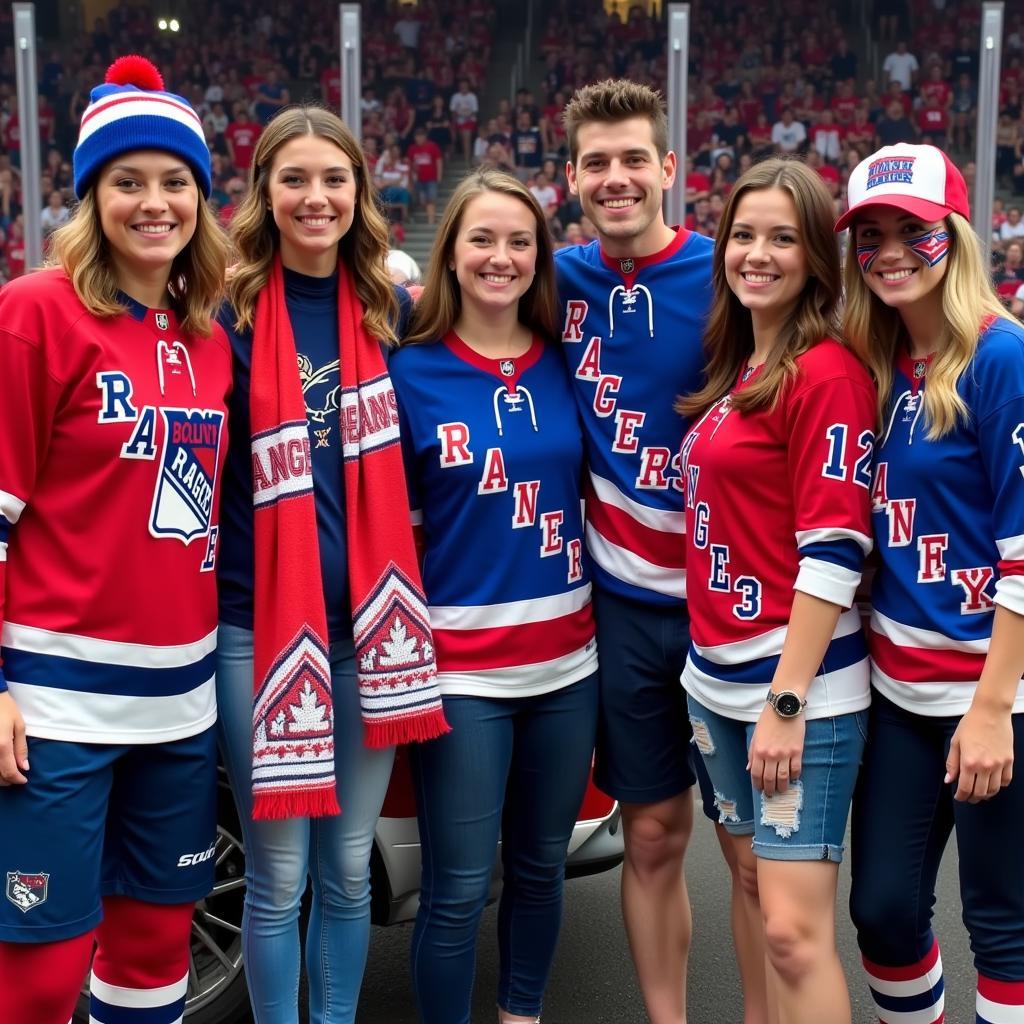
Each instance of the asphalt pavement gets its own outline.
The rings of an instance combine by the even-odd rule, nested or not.
[[[563,933],[545,1004],[544,1024],[644,1024],[647,1020],[635,982],[620,917],[618,893],[620,874],[619,870],[567,883]],[[710,823],[699,817],[686,865],[696,932],[690,961],[689,1024],[741,1024],[742,1008],[729,930],[728,879]],[[416,1024],[408,971],[409,925],[385,929],[374,927],[357,1024]],[[940,877],[936,922],[945,967],[947,1024],[973,1024],[975,975],[960,913],[956,879],[955,844],[951,843]],[[846,914],[849,874],[844,866],[841,872],[839,940],[854,1008],[854,1024],[875,1024],[851,926]],[[494,998],[497,974],[494,906],[485,911],[479,948],[473,1017],[474,1024],[493,1024],[496,1018]]]

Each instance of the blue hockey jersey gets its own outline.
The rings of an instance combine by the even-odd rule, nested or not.
[[[389,366],[399,405],[401,435],[414,522],[422,529],[423,571],[442,693],[495,697],[530,696],[566,686],[597,670],[589,574],[584,556],[580,488],[584,447],[567,377],[558,349],[535,338],[529,351],[516,359],[492,360],[479,355],[452,333],[444,341],[400,348]]]
[[[700,387],[704,362],[701,340],[711,296],[711,239],[679,229],[673,241],[661,252],[645,257],[619,260],[605,255],[596,241],[585,247],[560,250],[555,259],[564,318],[561,341],[574,384],[585,435],[589,468],[586,488],[588,549],[592,557],[596,584],[622,596],[649,604],[672,605],[685,600],[684,512],[679,450],[686,425],[672,408],[676,397]]]
[[[873,685],[898,705],[921,714],[938,716],[963,714],[969,708],[988,650],[995,604],[1024,615],[1024,329],[1000,318],[983,330],[976,355],[961,377],[957,388],[969,411],[969,418],[939,440],[928,440],[923,405],[929,361],[902,356],[897,360],[887,417],[879,439],[873,487],[873,522],[882,564],[873,584],[870,645]],[[1015,711],[1024,711],[1024,681],[1018,688]]]

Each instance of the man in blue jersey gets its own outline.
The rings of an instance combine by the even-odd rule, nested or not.
[[[682,863],[693,823],[691,735],[680,678],[689,644],[683,537],[683,495],[679,451],[685,423],[672,410],[676,396],[698,388],[703,368],[701,337],[711,295],[711,240],[664,223],[662,196],[676,181],[676,155],[668,150],[666,116],[658,93],[629,81],[604,81],[578,90],[564,113],[571,158],[567,167],[569,186],[599,234],[595,243],[558,252],[556,261],[563,320],[562,340],[582,419],[588,460],[586,537],[593,568],[601,694],[596,776],[599,786],[621,802],[626,849],[622,887],[624,921],[646,1008],[653,1024],[682,1024],[686,1021],[685,983],[691,921]]]

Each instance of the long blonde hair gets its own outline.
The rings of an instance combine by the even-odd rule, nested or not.
[[[102,230],[94,183],[82,198],[72,218],[53,233],[47,265],[61,267],[70,280],[79,299],[92,315],[99,317],[113,317],[125,312],[124,304],[117,298],[120,289],[108,242]],[[200,194],[195,232],[189,242],[173,260],[168,287],[184,332],[202,336],[210,335],[212,319],[223,297],[228,251],[228,244],[221,227]]]
[[[967,219],[952,212],[944,220],[951,239],[946,271],[941,283],[943,320],[946,327],[944,336],[936,339],[938,351],[928,370],[923,405],[928,438],[934,440],[954,430],[958,422],[967,420],[968,410],[956,387],[975,354],[983,321],[992,316],[1012,319],[997,297],[983,264],[979,242]],[[869,368],[878,386],[878,424],[883,425],[888,412],[896,353],[909,345],[909,336],[898,310],[888,306],[867,287],[856,256],[855,221],[845,263],[846,305],[843,327],[844,335]]]
[[[315,104],[285,108],[271,120],[257,141],[250,173],[250,189],[231,221],[231,235],[239,260],[227,289],[236,318],[236,330],[252,328],[258,295],[267,283],[272,262],[279,247],[279,233],[269,206],[269,181],[274,160],[281,147],[294,139],[310,135],[327,141],[338,147],[351,161],[356,181],[356,199],[353,223],[338,244],[339,255],[352,273],[357,294],[364,307],[363,321],[370,335],[387,344],[395,344],[398,306],[395,290],[384,264],[388,250],[388,225],[376,205],[374,192],[361,148],[340,117]]]
[[[518,320],[548,342],[555,337],[557,297],[553,260],[553,246],[543,213],[536,198],[518,179],[507,173],[488,168],[483,168],[471,173],[457,186],[448,203],[436,238],[422,294],[415,307],[409,331],[402,344],[412,344],[436,340],[447,334],[457,322],[462,310],[461,294],[455,272],[449,267],[464,210],[474,198],[488,192],[504,194],[522,202],[534,216],[537,251],[535,277],[529,288],[519,299]]]
[[[724,262],[725,252],[739,203],[749,193],[775,188],[785,191],[794,202],[800,239],[807,261],[808,279],[791,313],[782,327],[760,377],[731,398],[733,408],[743,412],[774,407],[788,381],[797,374],[796,358],[825,338],[838,338],[838,306],[841,295],[841,268],[836,240],[831,227],[834,219],[832,200],[818,174],[795,159],[774,158],[755,165],[743,174],[729,194],[718,229],[712,267],[714,296],[704,337],[706,383],[696,393],[678,398],[675,409],[686,417],[695,418],[734,389],[740,370],[755,348],[751,313],[738,300],[728,285]]]

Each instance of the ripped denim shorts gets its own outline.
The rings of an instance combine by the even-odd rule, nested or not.
[[[712,783],[720,823],[733,835],[752,835],[755,855],[774,860],[826,860],[838,863],[842,860],[848,815],[865,744],[868,711],[807,720],[801,775],[797,782],[791,782],[786,792],[767,799],[754,788],[746,766],[749,746],[756,723],[727,718],[711,710],[690,696],[687,702],[695,743]]]

